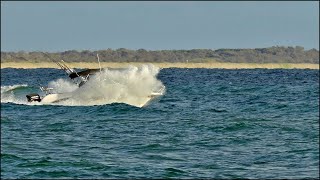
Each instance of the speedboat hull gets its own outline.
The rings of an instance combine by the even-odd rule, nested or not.
[[[70,96],[67,94],[49,94],[44,97],[42,97],[44,98],[40,101],[45,104],[51,103],[55,103],[63,101],[68,99],[72,96]]]

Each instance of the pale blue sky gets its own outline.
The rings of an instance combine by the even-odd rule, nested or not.
[[[143,1],[131,2],[91,2],[87,1],[71,2],[54,1],[50,2],[13,2],[1,1],[1,51],[47,51],[51,52],[71,50],[97,50],[110,48],[115,49],[119,48],[156,50],[165,49],[209,49],[232,48],[257,48],[275,46],[302,46],[308,49],[314,48],[319,49],[319,2],[212,2],[183,1],[179,2],[147,2]]]

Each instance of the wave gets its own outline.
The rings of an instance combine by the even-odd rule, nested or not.
[[[17,85],[1,86],[1,103],[9,103],[24,104],[27,102],[21,98],[17,94],[19,93],[17,92],[22,92],[27,90],[30,87],[26,84],[20,84],[22,85]]]
[[[7,92],[14,91],[12,90],[22,89],[28,86],[27,84],[23,84],[21,85],[15,85],[5,86],[1,86],[1,94]]]
[[[90,76],[90,80],[84,85],[79,88],[75,83],[68,79],[58,79],[48,83],[48,87],[53,88],[52,93],[58,93],[66,95],[70,98],[65,100],[51,105],[80,106],[86,106],[101,105],[115,103],[124,103],[135,106],[141,107],[148,103],[150,94],[154,92],[165,94],[165,87],[160,80],[156,79],[160,69],[152,64],[149,65],[142,65],[141,67],[131,66],[127,68],[114,70],[108,69],[103,69],[102,71]],[[28,103],[25,96],[29,93],[35,93],[27,91],[35,88],[25,84],[21,85],[1,86],[1,103],[5,103],[9,102],[18,104],[35,105],[41,105],[44,103],[36,102]],[[23,90],[23,93],[16,93],[18,89]]]

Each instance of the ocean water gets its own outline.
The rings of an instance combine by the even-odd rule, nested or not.
[[[207,69],[182,69],[172,68],[159,70],[153,67],[148,67],[144,70],[133,69],[124,73],[110,72],[107,76],[112,79],[108,83],[121,81],[122,87],[116,85],[104,86],[105,100],[96,104],[83,102],[74,104],[70,103],[51,105],[26,103],[25,94],[39,92],[38,85],[50,85],[64,90],[73,88],[63,71],[56,69],[1,69],[1,178],[116,178],[255,178],[319,178],[319,70],[249,69],[245,70]],[[141,107],[135,104],[138,94],[144,94],[157,86],[165,86],[164,95]],[[96,87],[82,92],[82,96],[97,94]]]

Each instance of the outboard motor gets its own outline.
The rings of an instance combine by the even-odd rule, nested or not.
[[[28,100],[28,102],[34,102],[35,101],[40,102],[41,100],[40,96],[38,94],[32,93],[34,94],[30,94],[26,95],[26,96]]]

